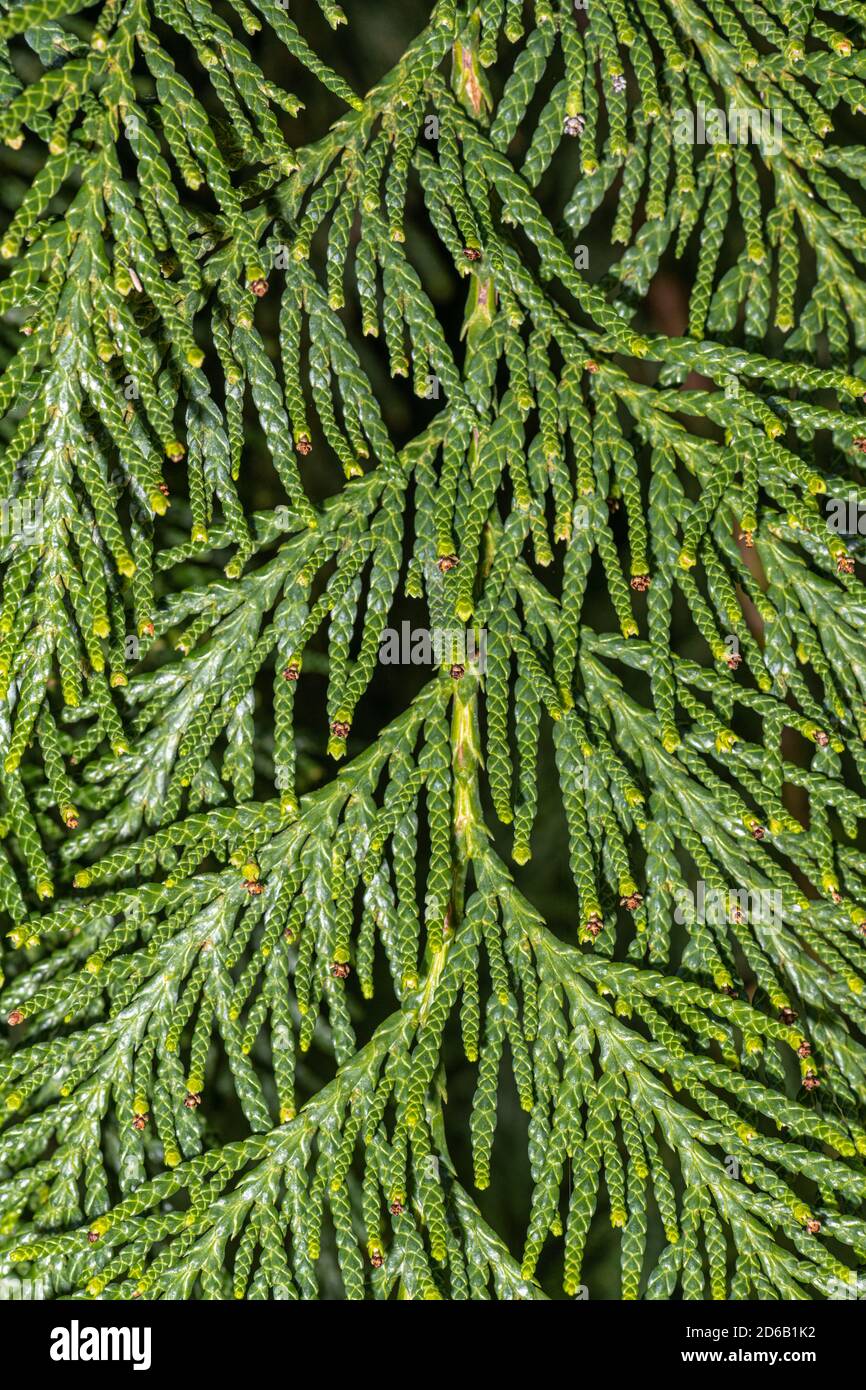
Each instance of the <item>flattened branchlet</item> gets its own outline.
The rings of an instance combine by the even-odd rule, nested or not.
[[[17,1],[0,12],[0,136],[12,191],[0,242],[0,829],[4,1041],[0,1050],[0,1278],[28,1280],[48,1297],[227,1299],[587,1297],[586,1240],[605,1225],[606,1298],[847,1298],[865,1251],[866,619],[862,534],[866,320],[862,148],[851,139],[863,105],[862,14],[849,3],[698,6],[665,0],[437,0],[392,70],[362,83],[365,24],[318,0],[333,37],[314,44],[277,0]],[[523,1245],[490,1225],[487,1187],[523,1214]],[[660,307],[674,275],[683,304]],[[282,56],[263,60],[262,25]]]

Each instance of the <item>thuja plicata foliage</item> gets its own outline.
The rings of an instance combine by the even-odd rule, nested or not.
[[[866,6],[856,0],[438,0],[396,64],[365,94],[337,71],[366,15],[320,0],[314,42],[278,0],[4,0],[0,7],[0,129],[10,181],[0,253],[2,483],[0,654],[0,901],[4,922],[0,1086],[0,1278],[37,1280],[48,1297],[527,1299],[583,1296],[587,1239],[607,1246],[622,1299],[819,1299],[840,1296],[866,1260],[866,604],[861,527],[838,525],[839,498],[859,511],[866,443],[866,147],[855,142],[866,99]],[[424,671],[390,722],[376,719],[381,635],[407,595],[432,629],[484,632],[485,644]],[[569,889],[553,922],[533,904],[528,864],[545,818],[567,826]],[[334,118],[307,142],[293,141],[294,87],[322,91]],[[649,308],[660,267],[688,288],[683,319],[659,332]],[[496,1228],[490,1196],[523,1176],[521,1244]],[[497,1149],[504,1104],[521,1107],[525,1167]],[[244,481],[255,454],[281,501],[254,511]],[[461,1131],[448,1089],[455,1069],[471,1082]],[[413,427],[397,436],[384,404],[401,394]],[[325,496],[309,482],[326,460],[336,481]],[[548,747],[553,791],[538,770]]]

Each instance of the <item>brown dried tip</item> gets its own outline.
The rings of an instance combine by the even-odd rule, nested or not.
[[[585,371],[591,374],[594,374],[598,372],[599,368],[598,364],[593,360],[587,360],[584,365]]]
[[[347,738],[350,731],[350,724],[345,721],[336,720],[330,725],[330,730],[333,736],[337,738],[343,739]]]
[[[479,248],[471,247],[463,247],[463,256],[469,261],[475,263],[479,262],[482,258],[482,253]]]
[[[797,1050],[799,1057],[804,1059],[811,1055],[811,1046],[806,1040],[802,1041]]]
[[[846,552],[837,556],[836,561],[837,573],[850,575],[854,573],[855,566],[853,557]]]
[[[765,828],[759,824],[752,827],[751,832],[752,836],[757,840],[761,840],[765,838],[766,832]]]
[[[398,1200],[392,1201],[389,1206],[389,1210],[392,1215],[402,1215],[405,1209],[403,1203]]]
[[[858,925],[858,932],[862,935],[866,936],[866,921],[861,921]]]
[[[198,1107],[201,1103],[202,1098],[201,1093],[189,1091],[186,1095],[183,1102],[185,1108],[192,1110]]]
[[[268,281],[260,278],[253,281],[249,286],[250,291],[257,297],[260,298],[267,294],[269,287]]]
[[[132,1127],[135,1131],[140,1132],[146,1128],[149,1118],[149,1116],[145,1114],[140,1114],[135,1116],[132,1122]]]
[[[795,1022],[798,1016],[794,1010],[788,1007],[783,1007],[779,1012],[779,1017],[780,1021],[789,1026]]]
[[[747,548],[754,548],[754,542],[753,533],[750,531],[742,531],[739,538]]]
[[[613,513],[619,510],[620,504],[620,499],[613,496],[609,496],[605,499],[610,513]]]
[[[8,1014],[7,1021],[8,1025],[12,1027],[17,1026],[24,1021],[24,1016],[22,1012],[16,1009]]]
[[[598,937],[603,929],[603,923],[597,916],[593,915],[586,923],[586,929],[593,938]]]
[[[312,445],[309,437],[305,435],[301,435],[297,440],[295,446],[296,452],[304,456],[308,455],[312,450]]]
[[[619,902],[621,907],[624,907],[631,911],[635,910],[643,903],[643,897],[638,891],[628,896],[620,898]]]
[[[298,680],[300,672],[300,668],[297,663],[291,662],[283,671],[283,678],[288,681],[292,682]]]
[[[142,625],[141,631],[143,636],[149,637],[153,637],[155,632],[154,624],[149,621]]]
[[[825,747],[830,743],[829,735],[825,732],[821,730],[815,731],[815,741],[818,746]]]
[[[821,1229],[821,1222],[815,1218],[811,1218],[805,1222],[805,1230],[811,1235],[817,1235]]]
[[[89,1230],[87,1236],[88,1243],[93,1244],[97,1243],[99,1241],[100,1237],[98,1232],[91,1230]]]
[[[447,554],[449,555],[440,556],[437,561],[437,566],[443,574],[448,572],[457,567],[459,563],[459,557],[455,554]]]
[[[853,447],[857,452],[866,453],[866,437],[855,437],[852,442]]]
[[[804,1078],[803,1083],[805,1090],[810,1091],[819,1088],[820,1084],[819,1078],[813,1074],[809,1074]]]
[[[164,496],[169,497],[169,488],[166,482],[161,482],[157,485],[159,490]]]
[[[461,679],[465,674],[465,667],[458,663],[456,663],[450,666],[450,675],[453,680]]]
[[[742,657],[740,653],[730,653],[725,657],[726,663],[731,670],[736,670],[742,662]]]
[[[370,1262],[373,1268],[381,1268],[384,1263],[384,1258],[380,1250],[375,1250],[370,1253]]]
[[[721,992],[732,999],[736,999],[738,996],[738,990],[732,985],[726,985],[722,987]]]
[[[344,980],[349,976],[351,968],[348,963],[335,961],[330,964],[330,973],[335,978]]]
[[[565,134],[574,137],[582,135],[585,127],[585,118],[581,115],[570,116],[565,118],[563,129]]]
[[[630,585],[632,589],[638,592],[644,592],[648,590],[651,584],[651,577],[647,574],[633,575],[630,581]]]
[[[77,817],[71,816],[65,820],[66,827],[70,830],[76,830],[79,825],[79,821]]]
[[[245,889],[250,895],[255,896],[261,895],[263,891],[263,886],[259,880],[248,879],[242,883]]]

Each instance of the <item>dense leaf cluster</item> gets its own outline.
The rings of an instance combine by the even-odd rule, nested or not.
[[[118,1298],[543,1298],[540,1261],[576,1296],[590,1224],[610,1217],[625,1299],[838,1297],[866,1256],[866,854],[866,600],[859,529],[837,526],[840,498],[859,515],[866,390],[865,153],[849,136],[864,99],[866,6],[796,0],[439,1],[398,64],[363,96],[320,57],[278,0],[26,0],[0,4],[0,135],[21,163],[22,186],[0,241],[2,485],[0,652],[0,903],[6,924],[0,1065],[0,1274],[39,1278],[51,1292]],[[405,595],[438,631],[472,628],[485,659],[443,660],[373,739],[358,736],[358,713],[374,711],[381,636]],[[511,1251],[484,1208],[502,1096],[512,1091],[524,1113],[530,1176],[524,1249]],[[544,922],[523,879],[540,814],[565,818],[572,885],[561,922]],[[286,80],[319,81],[344,111],[320,138],[298,146],[287,133],[300,102],[260,70],[253,39],[281,44]],[[682,335],[655,331],[645,307],[661,265],[692,257],[696,267]],[[447,1087],[455,1033],[472,1068],[471,1173],[456,1153]],[[719,110],[771,114],[770,139],[698,138],[696,122]],[[383,365],[416,400],[411,438],[397,438],[381,403]],[[265,453],[283,501],[251,509],[243,484],[253,450]],[[585,265],[580,238],[602,219],[613,248],[603,275]],[[309,487],[309,464],[324,455],[340,465],[340,485],[324,500]],[[553,742],[558,804],[539,808],[539,756]],[[466,300],[458,335],[430,286],[443,276]],[[222,1135],[208,1111],[231,1098],[245,1136]],[[561,163],[574,174],[565,206],[548,197],[547,173]],[[319,695],[315,729],[295,717],[308,681]],[[342,11],[318,0],[340,50]],[[319,785],[310,770],[317,738],[328,745]]]

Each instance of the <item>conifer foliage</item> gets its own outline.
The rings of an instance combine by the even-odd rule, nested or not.
[[[352,89],[339,56],[367,10],[320,0],[314,43],[281,0],[1,0],[0,127],[10,179],[0,253],[0,565],[0,907],[3,917],[0,1071],[0,1277],[36,1279],[47,1297],[531,1299],[585,1295],[587,1241],[608,1248],[622,1299],[834,1298],[866,1260],[866,595],[859,513],[866,434],[866,148],[855,143],[866,96],[866,5],[844,0],[437,0],[398,63],[367,93]],[[406,601],[432,630],[472,632],[471,657],[435,663],[381,719],[381,636]],[[548,921],[532,896],[541,828],[556,821],[568,838],[569,891]],[[677,266],[689,287],[687,318],[658,330],[652,288]],[[335,116],[313,139],[291,138],[301,98],[317,85]],[[496,1226],[496,1190],[520,1185],[521,1240]],[[504,1111],[520,1106],[521,1163],[496,1146]],[[255,456],[280,503],[256,510],[247,480]],[[393,425],[395,392],[412,428]]]

